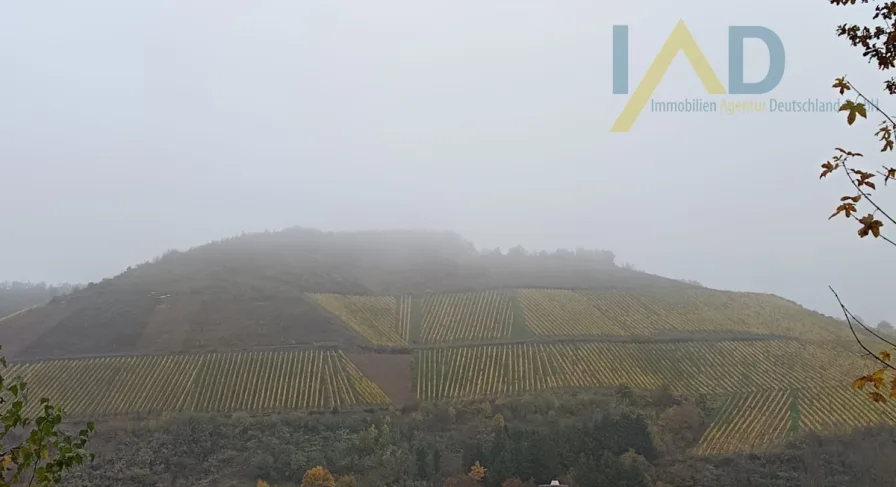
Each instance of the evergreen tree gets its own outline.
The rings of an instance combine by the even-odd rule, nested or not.
[[[442,460],[442,454],[440,449],[438,446],[434,446],[432,454],[433,474],[434,477],[438,477],[441,473],[442,469],[441,458]]]
[[[428,452],[426,448],[422,446],[417,446],[415,449],[415,479],[420,480],[425,480],[429,479],[431,474],[429,464]]]

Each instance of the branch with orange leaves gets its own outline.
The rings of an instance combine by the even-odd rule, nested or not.
[[[871,181],[876,175],[857,169],[851,169],[846,165],[846,161],[851,157],[862,157],[861,153],[853,153],[840,148],[836,148],[844,155],[842,162],[842,166],[848,179],[855,189],[858,191],[859,195],[849,198],[855,203],[859,201],[860,197],[864,197],[875,209],[875,213],[880,212],[888,220],[896,226],[896,223],[878,204],[874,202],[868,193],[861,186],[866,186],[872,190],[876,190],[876,185]],[[886,174],[876,171],[885,177],[884,183],[885,187],[890,179],[896,178],[896,168],[889,168],[882,166],[887,172]],[[850,171],[859,178],[854,180],[849,175]],[[846,201],[844,196],[840,201]]]
[[[842,213],[845,217],[854,219],[862,225],[858,231],[858,235],[863,238],[869,235],[882,239],[892,245],[896,246],[896,242],[883,235],[881,231],[884,223],[874,218],[878,212],[896,226],[896,221],[879,206],[862,187],[866,186],[872,189],[876,189],[875,185],[871,180],[875,175],[868,172],[851,168],[846,164],[850,157],[862,157],[862,154],[850,152],[839,147],[835,149],[841,154],[835,154],[830,161],[826,162],[821,166],[823,170],[820,179],[837,170],[842,170],[844,174],[858,193],[857,195],[848,195],[841,197],[839,205],[829,219],[836,217]],[[860,218],[856,216],[857,210],[856,204],[860,202],[863,198],[873,206],[874,212]],[[859,177],[854,180],[850,175],[851,173]],[[896,169],[890,168],[887,170],[896,173]],[[885,186],[890,177],[885,180]]]
[[[829,217],[829,220],[841,214],[848,218],[852,218],[859,222],[861,226],[857,233],[861,239],[871,234],[874,238],[881,238],[892,245],[896,245],[896,243],[882,234],[883,223],[874,216],[879,213],[896,226],[896,222],[869,196],[869,192],[862,189],[864,185],[875,190],[875,184],[870,180],[876,176],[866,171],[850,168],[846,162],[852,157],[862,157],[862,154],[847,151],[839,147],[835,149],[841,154],[835,154],[832,158],[821,165],[822,169],[820,179],[837,170],[841,170],[859,194],[853,195],[846,195],[840,198],[840,204]],[[855,215],[858,211],[856,206],[863,198],[873,206],[874,211],[865,216],[860,218]],[[889,168],[888,171],[892,170],[896,176],[896,168]],[[852,174],[858,176],[857,179],[853,179]]]
[[[841,168],[858,194],[841,197],[840,204],[829,218],[830,219],[842,213],[846,218],[853,218],[861,224],[858,233],[861,239],[869,235],[880,238],[895,246],[895,242],[880,233],[884,223],[875,217],[878,213],[896,227],[896,222],[869,194],[878,188],[872,180],[878,175],[883,176],[885,187],[890,179],[896,179],[896,168],[892,167],[882,166],[885,172],[877,171],[875,173],[849,167],[848,162],[851,158],[864,157],[863,154],[836,147],[837,154],[821,165],[822,171],[819,178],[823,178]],[[850,90],[858,94],[856,101],[847,99],[840,108],[840,112],[847,111],[847,122],[850,126],[854,124],[858,117],[867,118],[867,110],[863,99],[886,118],[875,134],[883,144],[880,152],[893,151],[895,146],[893,136],[896,125],[896,121],[848,82],[844,76],[836,79],[832,87],[838,90],[841,96]],[[858,211],[856,205],[864,198],[874,208],[873,212],[860,218],[853,215]]]
[[[850,159],[864,157],[863,154],[837,147],[833,157],[821,165],[822,170],[819,180],[838,170],[843,171],[856,193],[842,196],[839,204],[829,220],[841,214],[858,222],[860,226],[857,233],[861,239],[870,235],[896,247],[896,242],[883,234],[884,221],[896,227],[896,221],[880,205],[871,194],[878,189],[873,179],[878,175],[883,177],[885,187],[890,179],[896,179],[896,168],[883,166],[883,171],[865,171],[851,166]],[[874,387],[868,394],[874,402],[885,403],[890,399],[896,399],[896,366],[891,362],[896,345],[867,326],[846,307],[834,289],[830,287],[844,315],[853,337],[867,356],[873,358],[880,368],[870,374],[860,377],[852,382],[852,388],[863,390],[868,386]],[[859,117],[867,119],[866,102],[885,117],[875,134],[883,145],[880,152],[894,151],[895,144],[893,135],[896,130],[896,121],[841,76],[832,85],[842,96],[848,91],[853,91],[859,96],[854,100],[847,99],[840,108],[841,112],[847,112],[846,121],[851,127]],[[865,342],[871,336],[892,348],[874,354]],[[857,205],[864,199],[874,210],[861,218]],[[888,374],[892,379],[887,383]]]
[[[860,325],[864,331],[896,348],[896,345],[880,336],[855,317],[851,311],[846,307],[832,286],[828,286],[838,302],[855,340],[867,355],[883,366],[871,374],[860,377],[854,380],[851,385],[854,389],[863,390],[870,384],[875,390],[867,392],[873,402],[886,403],[890,399],[896,399],[896,375],[892,372],[896,371],[896,366],[890,363],[892,359],[892,353],[886,349],[876,354],[862,341],[857,332],[854,323]],[[887,391],[886,376],[888,371],[892,377],[889,386],[888,395],[884,395],[881,390]]]

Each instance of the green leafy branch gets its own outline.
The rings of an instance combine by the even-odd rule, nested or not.
[[[65,472],[87,461],[93,461],[94,455],[85,450],[95,424],[89,423],[76,434],[65,433],[61,428],[64,418],[64,409],[51,405],[49,398],[40,398],[37,416],[32,418],[25,415],[27,383],[19,379],[8,379],[7,372],[8,365],[5,357],[0,357],[0,421],[0,487],[23,485],[46,486],[57,485]],[[11,446],[6,446],[13,433],[25,437]]]

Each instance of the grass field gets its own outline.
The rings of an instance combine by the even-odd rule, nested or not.
[[[366,379],[341,351],[320,349],[290,352],[264,352],[198,355],[113,357],[73,360],[60,360],[10,365],[9,377],[21,376],[28,382],[29,398],[49,397],[73,416],[86,417],[98,415],[184,411],[267,411],[291,409],[317,410],[388,404],[389,400],[377,385]],[[32,408],[36,407],[36,401],[30,401]]]

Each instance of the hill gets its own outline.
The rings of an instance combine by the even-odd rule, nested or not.
[[[48,305],[5,320],[0,327],[0,342],[11,357],[26,358],[146,353],[217,351],[320,344],[350,347],[368,343],[355,327],[345,326],[338,317],[312,296],[318,293],[361,296],[423,295],[427,293],[470,292],[509,287],[616,289],[645,287],[688,289],[692,286],[668,279],[615,267],[612,253],[579,251],[529,256],[482,255],[456,234],[411,231],[333,233],[297,228],[282,231],[244,235],[204,245],[185,252],[172,251],[159,258],[54,300]]]
[[[245,235],[164,256],[0,321],[0,342],[13,362],[12,373],[27,378],[34,394],[52,396],[77,417],[146,413],[363,409],[585,389],[629,387],[646,391],[665,386],[677,393],[708,398],[719,405],[695,452],[705,454],[763,450],[805,431],[838,432],[865,425],[896,424],[896,405],[877,406],[847,385],[870,366],[857,354],[847,328],[837,321],[773,295],[714,290],[616,266],[611,252],[583,250],[533,254],[515,248],[507,254],[479,252],[454,233],[396,232],[327,233],[303,228],[278,232]]]

